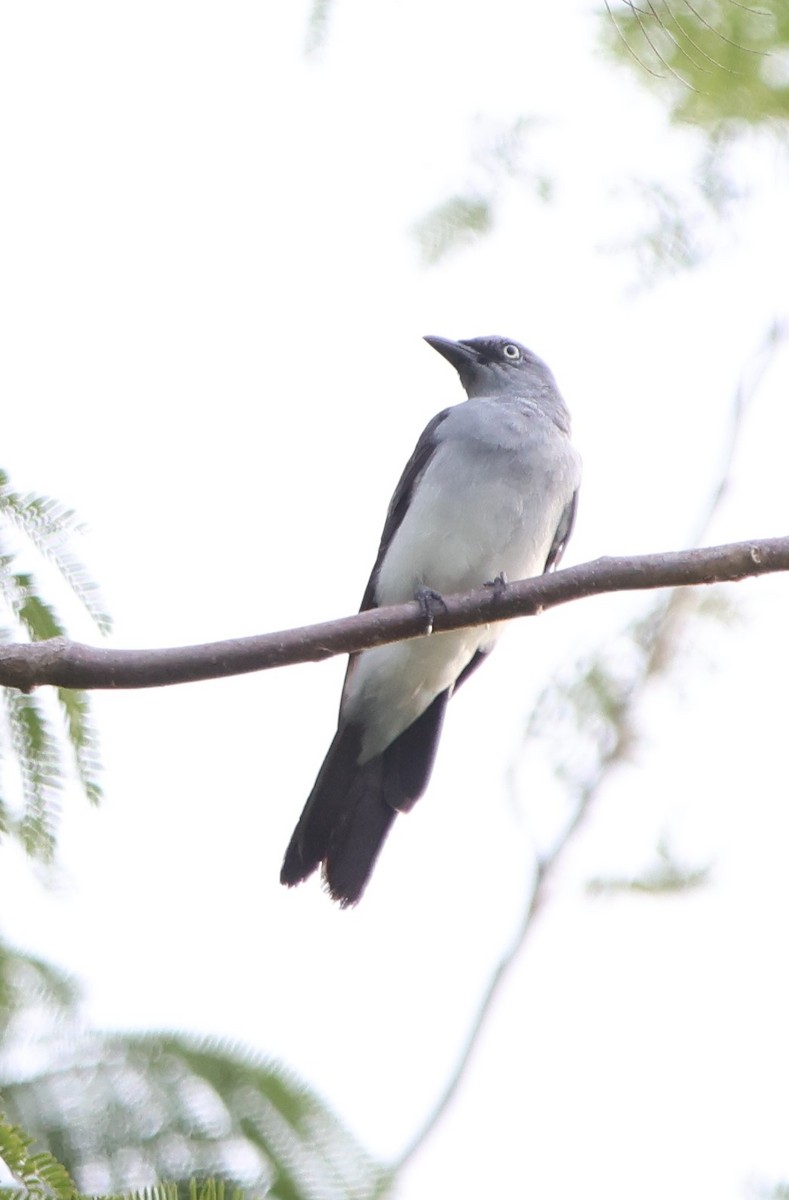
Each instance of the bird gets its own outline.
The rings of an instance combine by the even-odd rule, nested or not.
[[[429,335],[423,339],[455,369],[468,398],[439,412],[424,429],[395,489],[386,516],[378,552],[359,611],[419,599],[426,609],[440,604],[442,595],[534,576],[556,568],[574,526],[582,462],[570,439],[570,415],[550,368],[540,357],[515,340],[495,335],[458,340]],[[320,867],[326,889],[343,909],[358,903],[397,814],[409,812],[428,786],[449,699],[487,657],[501,631],[500,622],[374,647],[350,655],[340,705],[337,729],[286,851],[280,878],[287,887],[302,882]]]

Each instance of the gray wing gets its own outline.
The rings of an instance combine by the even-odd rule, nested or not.
[[[578,498],[578,490],[577,488],[562,514],[546,562],[543,573],[547,573],[557,566],[564,552],[575,522]]]
[[[376,607],[375,592],[379,571],[387,550],[408,509],[413,492],[418,482],[424,473],[439,443],[437,431],[452,409],[447,408],[435,416],[424,429],[396,487],[388,510],[375,563],[360,606],[360,612]]]
[[[427,785],[449,693],[438,695],[428,709],[384,751],[387,774],[400,781],[393,791],[399,794],[387,797],[386,811],[410,809]],[[381,564],[408,509],[414,489],[422,477],[439,444],[438,430],[452,410],[446,407],[443,412],[436,414],[423,431],[394,491],[386,516],[377,556],[362,599],[360,612],[379,606],[375,596]],[[359,652],[348,655],[348,663],[339,710],[339,738],[343,730],[343,709],[350,679],[359,656]],[[375,861],[373,856],[369,861],[368,873]]]

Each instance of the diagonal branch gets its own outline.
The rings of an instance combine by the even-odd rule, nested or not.
[[[316,661],[394,641],[425,636],[425,620],[420,605],[415,602],[366,611],[354,616],[285,631],[192,646],[159,649],[121,650],[93,647],[59,638],[33,643],[8,644],[0,648],[0,684],[28,691],[40,685],[87,689],[145,688],[224,677],[310,661]],[[436,612],[432,622],[435,633],[538,613],[561,604],[603,593],[716,583],[789,570],[789,536],[691,550],[630,557],[607,557],[497,589],[487,586],[466,594],[445,597],[445,611]]]

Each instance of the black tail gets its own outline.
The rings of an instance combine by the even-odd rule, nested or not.
[[[320,864],[331,896],[344,907],[354,904],[361,898],[384,842],[398,811],[408,811],[425,790],[431,774],[449,691],[438,696],[427,710],[379,755],[360,765],[361,730],[356,725],[341,726],[334,738],[287,849],[280,877],[282,883],[291,886],[307,878]]]

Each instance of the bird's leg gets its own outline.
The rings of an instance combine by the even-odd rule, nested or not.
[[[501,571],[492,581],[485,582],[484,586],[493,590],[494,596],[494,600],[500,599],[506,591],[508,586],[508,581],[505,572]]]
[[[442,595],[433,589],[423,585],[416,589],[414,596],[421,609],[426,621],[426,636],[432,634],[434,618],[439,609],[447,612],[447,606]]]

